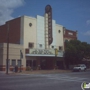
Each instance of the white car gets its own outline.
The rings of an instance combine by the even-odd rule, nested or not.
[[[73,71],[86,71],[86,65],[84,64],[80,64],[76,65],[74,68],[73,66]]]

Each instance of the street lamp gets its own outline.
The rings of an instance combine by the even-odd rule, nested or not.
[[[20,73],[21,71],[21,61],[23,57],[23,54],[21,49],[20,52]]]
[[[9,53],[9,23],[7,23],[7,53],[6,66],[6,74],[8,74],[8,65]]]

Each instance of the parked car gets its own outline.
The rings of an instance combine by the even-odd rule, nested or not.
[[[86,67],[87,68],[85,64],[79,64],[73,67],[73,71],[86,71]]]

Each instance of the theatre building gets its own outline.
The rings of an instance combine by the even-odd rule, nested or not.
[[[64,39],[63,34],[64,36],[63,27],[64,26],[56,24],[56,21],[52,19],[52,9],[50,5],[47,5],[45,8],[45,12],[44,16],[41,16],[37,15],[35,19],[35,17],[26,16],[22,16],[6,22],[5,24],[0,26],[0,70],[6,70],[7,51],[7,39],[9,42],[9,58],[8,63],[10,71],[11,69],[12,71],[16,64],[19,68],[21,64],[22,70],[25,70],[29,65],[32,69],[37,70],[39,66],[42,70],[46,69],[53,69],[57,68],[60,69],[64,68],[63,65],[63,59],[64,43]]]

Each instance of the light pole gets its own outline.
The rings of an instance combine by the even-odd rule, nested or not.
[[[23,57],[23,54],[21,49],[20,52],[20,73],[21,71],[21,61]]]
[[[9,53],[9,23],[7,23],[7,53],[6,66],[6,74],[8,74],[8,65]]]

